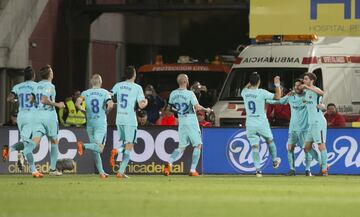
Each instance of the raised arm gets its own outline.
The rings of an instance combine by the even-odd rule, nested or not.
[[[42,96],[41,101],[41,103],[46,105],[53,106],[59,108],[65,108],[65,104],[62,102],[54,102],[50,101],[48,97],[46,96]]]
[[[321,89],[314,86],[310,86],[304,85],[303,87],[306,89],[308,89],[312,91],[321,96],[324,96],[324,91],[321,90]]]
[[[279,76],[275,76],[274,79],[275,90],[275,94],[273,99],[275,100],[279,100],[281,98],[282,92],[280,84],[280,78]]]

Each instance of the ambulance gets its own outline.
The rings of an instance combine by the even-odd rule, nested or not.
[[[277,75],[281,77],[282,86],[291,91],[295,79],[300,77],[306,72],[311,72],[315,73],[318,79],[315,85],[325,91],[324,100],[324,104],[333,103],[337,105],[338,111],[346,116],[345,118],[350,122],[359,117],[360,105],[360,37],[318,37],[315,35],[261,35],[256,37],[256,43],[248,46],[241,52],[232,67],[223,86],[217,102],[213,108],[215,115],[215,125],[223,127],[225,126],[234,127],[244,126],[246,113],[244,109],[243,100],[241,96],[241,90],[247,84],[249,75],[256,71],[261,77],[261,87],[274,93],[273,77]]]
[[[155,63],[141,66],[138,70],[137,81],[144,89],[148,85],[152,85],[159,96],[167,100],[171,91],[177,89],[178,85],[176,79],[178,74],[183,73],[188,74],[190,86],[195,82],[198,81],[202,87],[206,87],[206,92],[204,92],[199,100],[205,106],[213,106],[216,102],[223,84],[232,66],[225,62],[221,61],[221,56],[215,57],[214,61],[207,63],[202,63],[188,56],[180,56],[176,63],[164,63],[161,54],[155,57]]]

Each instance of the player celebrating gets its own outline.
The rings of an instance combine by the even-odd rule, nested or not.
[[[101,88],[102,84],[102,77],[98,74],[94,74],[91,79],[91,88],[81,93],[81,97],[78,98],[76,102],[76,107],[80,110],[86,112],[87,124],[86,128],[88,135],[90,139],[90,143],[83,143],[82,141],[78,141],[77,146],[79,155],[82,156],[83,154],[83,149],[87,149],[92,151],[94,156],[96,166],[101,178],[106,178],[109,176],[104,171],[100,154],[102,153],[106,142],[107,127],[107,123],[106,112],[112,109],[113,105],[110,94],[107,90]],[[86,103],[86,110],[83,109],[82,104],[84,99]]]
[[[55,107],[60,108],[65,107],[64,103],[60,102],[56,103],[55,100],[56,95],[55,86],[51,83],[54,77],[52,68],[48,65],[39,70],[39,74],[42,80],[38,84],[36,91],[37,113],[35,130],[33,130],[33,146],[31,152],[31,154],[36,145],[36,144],[40,144],[41,136],[46,135],[51,142],[50,161],[50,168],[49,175],[59,176],[63,174],[60,171],[56,170],[56,165],[58,157],[58,130],[58,120],[56,111]],[[32,158],[32,163],[27,156],[27,158],[29,165],[35,164],[34,163]],[[30,155],[30,150],[26,152]],[[25,154],[26,147],[24,151]]]
[[[17,166],[21,172],[24,168],[24,157],[23,153],[24,145],[24,141],[31,142],[32,125],[34,114],[35,107],[32,102],[34,90],[35,90],[38,83],[34,82],[35,77],[35,73],[31,67],[24,68],[24,79],[25,81],[21,83],[14,86],[12,90],[7,99],[7,101],[15,103],[17,98],[18,104],[18,110],[17,123],[20,134],[21,141],[11,146],[11,151],[18,151],[18,157]],[[6,154],[4,154],[4,159],[8,159],[8,146],[6,146],[5,149]],[[33,167],[32,170],[34,173],[36,172]]]
[[[280,79],[279,75],[274,78],[275,90],[275,95],[271,93],[266,90],[259,88],[260,84],[260,76],[255,72],[249,76],[249,82],[241,92],[242,98],[243,96],[246,113],[246,129],[247,137],[252,147],[252,154],[257,177],[262,177],[262,173],[260,169],[260,157],[259,153],[260,137],[261,136],[265,139],[267,144],[268,144],[271,157],[273,164],[273,168],[278,168],[282,160],[277,156],[277,150],[275,145],[273,141],[273,137],[268,120],[265,113],[265,101],[271,99],[279,100],[281,96]]]
[[[114,169],[115,165],[115,159],[118,153],[123,153],[122,161],[119,169],[117,175],[118,178],[126,178],[129,176],[125,175],[125,170],[130,158],[130,153],[133,147],[136,142],[137,125],[138,125],[136,117],[135,106],[137,102],[139,108],[142,109],[146,107],[148,103],[147,99],[145,99],[142,87],[135,83],[136,75],[136,71],[134,67],[130,66],[126,68],[125,73],[126,81],[120,82],[113,87],[111,91],[116,98],[117,102],[117,107],[116,124],[120,139],[123,143],[119,149],[113,149],[111,153],[110,160],[110,164]]]
[[[177,75],[177,81],[179,88],[171,92],[169,99],[169,105],[174,108],[178,115],[179,121],[178,131],[179,137],[179,146],[171,155],[167,165],[165,165],[164,170],[164,175],[169,177],[171,170],[172,164],[184,151],[187,146],[191,143],[194,148],[192,158],[191,168],[189,176],[200,176],[196,170],[197,165],[200,157],[202,144],[201,137],[201,133],[198,120],[197,121],[196,111],[203,111],[208,113],[211,112],[211,108],[205,108],[199,104],[194,92],[187,90],[189,83],[188,75],[182,74]]]
[[[291,94],[281,98],[280,100],[268,100],[265,102],[272,104],[289,104],[291,108],[291,116],[289,128],[288,141],[287,140],[288,148],[288,160],[290,168],[289,172],[285,175],[290,176],[296,176],[295,167],[295,161],[294,150],[296,146],[304,148],[305,137],[307,133],[308,125],[308,115],[306,106],[303,100],[305,93],[303,89],[303,79],[296,79],[294,86],[294,92]],[[305,152],[305,172],[306,176],[312,176],[310,169],[312,158],[311,153]],[[316,153],[315,159],[318,161],[318,157]]]
[[[320,151],[321,161],[321,170],[320,175],[324,176],[328,175],[327,163],[327,159],[328,159],[326,146],[327,124],[326,120],[322,112],[318,107],[321,102],[323,91],[314,85],[317,79],[316,74],[308,72],[304,76],[304,88],[306,88],[305,94],[304,101],[306,105],[308,113],[308,120],[309,126],[307,134],[305,140],[305,152],[309,152],[313,157],[316,155],[316,151],[312,147],[313,142],[317,144]]]

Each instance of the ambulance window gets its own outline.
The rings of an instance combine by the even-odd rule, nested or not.
[[[322,72],[321,68],[320,68],[313,70],[313,72],[316,76],[317,77],[317,81],[315,82],[315,86],[320,87],[318,88],[323,89],[323,85]]]
[[[289,91],[293,88],[293,84],[295,80],[303,75],[309,69],[305,68],[237,68],[232,71],[229,75],[225,83],[220,96],[219,100],[242,100],[241,91],[246,84],[248,83],[249,77],[253,72],[257,72],[260,75],[261,81],[260,87],[269,91],[274,92],[275,88],[273,82],[273,78],[278,75],[281,77],[281,83],[285,90]]]

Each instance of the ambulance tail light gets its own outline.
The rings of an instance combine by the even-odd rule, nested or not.
[[[241,64],[242,60],[244,59],[240,57],[237,57],[235,60],[234,64]]]
[[[304,57],[302,61],[302,64],[317,64],[317,58],[315,57]]]

